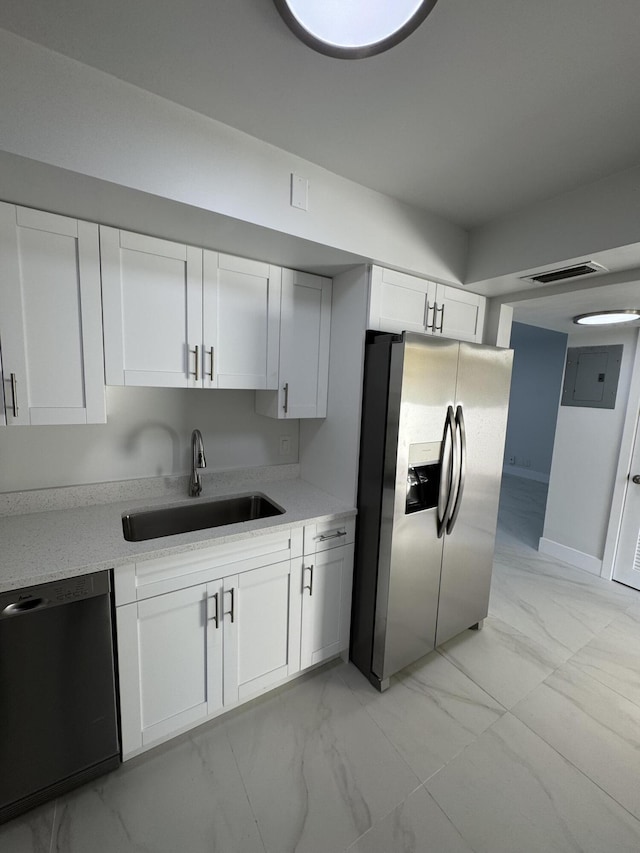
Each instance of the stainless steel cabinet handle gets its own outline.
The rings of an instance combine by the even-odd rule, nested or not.
[[[215,601],[215,607],[214,616],[208,617],[208,621],[214,621],[216,629],[220,628],[219,627],[219,594],[215,593],[211,598]]]
[[[231,607],[230,611],[225,611],[223,615],[230,615],[232,624],[235,620],[235,590],[236,589],[232,588],[226,592],[229,592],[231,596]]]
[[[435,334],[437,330],[436,325],[436,320],[438,312],[438,305],[437,301],[435,301],[433,307],[433,318],[431,326],[431,331]]]
[[[338,531],[332,534],[322,534],[314,537],[314,539],[321,542],[341,537],[347,535],[345,530],[343,531]]]
[[[283,409],[285,414],[289,413],[288,412],[289,385],[287,381],[283,386],[284,396],[284,400]]]
[[[450,518],[447,524],[447,533],[449,534],[453,531],[459,512],[465,484],[466,472],[466,434],[463,410],[459,404],[456,411],[456,425],[459,437],[460,449],[459,470],[458,483],[455,500]]]
[[[309,585],[303,585],[303,590],[308,589],[310,593],[310,597],[313,593],[313,578],[314,568],[313,564],[307,567],[303,567],[303,576],[304,576],[304,572],[308,569],[310,573]]]
[[[424,316],[424,320],[423,324],[426,330],[427,329],[428,329],[430,324],[429,323],[429,313],[430,307],[428,297],[426,300],[426,304]]]
[[[453,407],[449,405],[447,411],[443,435],[440,462],[441,471],[437,513],[437,534],[439,539],[444,535],[454,493],[454,475],[456,463],[454,456],[454,450],[455,444],[454,435],[456,427]]]
[[[443,331],[444,316],[445,304],[443,303],[439,309],[436,303],[436,308],[434,312],[433,327],[433,331],[434,333],[438,332],[442,333]],[[438,311],[440,314],[440,325],[438,326],[436,322]]]
[[[12,396],[12,404],[13,416],[17,418],[19,410],[18,406],[17,397],[17,382],[15,373],[11,373],[10,377]]]
[[[212,382],[214,378],[214,347],[210,347],[210,378]]]
[[[190,352],[193,352],[195,357],[195,369],[193,374],[196,381],[199,381],[199,347],[200,346],[196,345],[194,350],[190,350]]]

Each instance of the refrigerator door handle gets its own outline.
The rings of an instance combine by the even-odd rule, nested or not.
[[[441,465],[441,473],[437,512],[437,534],[440,539],[446,532],[447,521],[450,515],[455,492],[454,485],[454,476],[459,468],[457,445],[455,438],[456,425],[453,407],[449,405],[447,411],[442,442]]]
[[[466,435],[463,408],[459,405],[456,410],[455,421],[456,429],[459,440],[456,445],[459,443],[460,450],[459,461],[459,471],[456,495],[451,514],[446,526],[447,535],[451,533],[455,526],[459,512],[465,484],[466,472]]]

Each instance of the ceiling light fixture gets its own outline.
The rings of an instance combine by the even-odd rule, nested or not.
[[[581,325],[606,325],[630,322],[640,318],[640,309],[616,309],[605,311],[593,312],[576,316],[573,319],[573,323]]]
[[[275,5],[284,20],[295,35],[311,48],[328,56],[349,59],[368,57],[385,51],[402,41],[416,29],[428,15],[436,4],[437,0],[367,0],[274,0]]]

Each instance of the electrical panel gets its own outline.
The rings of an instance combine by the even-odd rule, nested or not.
[[[623,350],[623,345],[608,345],[610,346],[568,347],[561,404],[571,406],[614,409]]]

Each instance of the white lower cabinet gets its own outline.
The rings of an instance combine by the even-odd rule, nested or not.
[[[354,549],[353,545],[340,546],[305,557],[303,568],[303,592],[301,648],[301,667],[305,668],[329,659],[347,648],[349,644],[349,633]]]
[[[116,611],[121,710],[122,750],[125,759],[289,679],[302,669],[334,656],[348,647],[353,551],[353,520],[341,526],[309,525],[303,531],[308,547],[304,550],[302,528],[281,531],[185,554],[123,566],[115,570]]]

